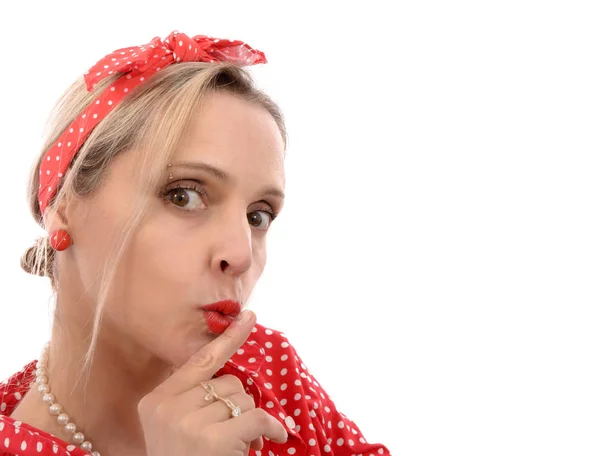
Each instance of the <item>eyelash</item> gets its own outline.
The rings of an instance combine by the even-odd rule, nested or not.
[[[168,199],[168,195],[172,192],[176,190],[191,190],[196,192],[201,198],[208,195],[205,189],[196,185],[192,184],[187,184],[179,183],[175,185],[173,183],[169,186],[164,188],[161,194],[163,199],[165,203],[173,203]],[[277,218],[278,214],[273,211],[269,206],[265,208],[256,209],[256,210],[266,212],[270,215],[271,219],[271,223]],[[179,208],[180,210],[185,211],[184,209]]]

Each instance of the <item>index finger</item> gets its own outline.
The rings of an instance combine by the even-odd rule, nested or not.
[[[202,382],[210,380],[217,371],[232,357],[248,338],[256,323],[256,316],[251,310],[246,310],[239,315],[221,335],[201,348],[198,352],[191,356],[189,360],[173,374],[160,386],[162,390],[174,395],[180,394],[197,386]]]

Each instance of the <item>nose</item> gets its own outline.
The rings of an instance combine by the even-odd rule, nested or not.
[[[241,211],[238,210],[236,214],[228,216],[224,215],[215,226],[213,250],[211,261],[212,270],[234,276],[238,276],[244,273],[251,267],[253,259],[252,238],[252,232],[245,212],[240,215]]]

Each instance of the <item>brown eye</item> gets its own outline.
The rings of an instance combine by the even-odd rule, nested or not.
[[[176,189],[170,193],[170,200],[176,205],[183,208],[184,207],[188,204],[190,198],[186,191],[182,189]]]
[[[202,199],[202,195],[206,193],[202,189],[188,188],[174,188],[166,192],[165,196],[166,200],[170,202],[177,207],[185,211],[191,211],[199,208],[204,210],[206,207]]]
[[[270,225],[274,218],[273,214],[271,212],[264,210],[258,210],[252,212],[248,214],[248,220],[251,225],[261,230],[265,230],[269,228]]]

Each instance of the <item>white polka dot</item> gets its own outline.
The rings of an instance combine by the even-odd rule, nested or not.
[[[72,129],[74,128],[70,128],[69,132],[72,133],[73,133],[74,130]]]
[[[338,446],[342,446],[344,443],[344,439],[342,438],[338,438],[337,442],[336,442]]]
[[[354,446],[354,441],[352,439],[348,439],[348,442],[349,446]]]
[[[287,450],[288,454],[294,454],[296,453],[296,449],[294,448],[290,448]]]
[[[26,441],[22,441],[21,445],[21,449],[22,451],[26,450],[27,446],[27,445]]]
[[[49,155],[47,158],[47,161],[50,161],[51,159]]]
[[[384,452],[384,451],[381,447],[379,450],[378,448],[378,453],[381,454],[385,453]]]
[[[4,445],[7,449],[9,447],[10,441],[8,437],[7,438],[6,437],[4,441]]]
[[[331,450],[330,446],[329,445],[325,445],[324,447],[324,451],[326,452],[330,452]]]
[[[270,402],[267,402],[266,406],[268,407],[266,408],[273,408],[274,404],[272,401],[268,401]]]
[[[98,115],[97,114],[93,114],[93,118],[96,119],[97,119]]]
[[[310,446],[315,446],[316,444],[316,440],[313,438],[311,438],[308,443],[309,443]]]
[[[43,448],[43,444],[41,442],[37,442],[36,448],[37,452],[42,452]]]
[[[296,393],[294,397],[294,401],[295,400],[297,401],[301,399],[302,395],[300,393]]]
[[[313,430],[314,431],[315,429],[313,424],[311,423],[309,423],[309,429]]]
[[[339,421],[338,424],[338,428],[343,429],[345,425],[343,421]]]
[[[60,161],[60,156],[58,155],[55,157],[56,161]]]
[[[359,438],[360,443],[364,443],[363,444],[367,442],[365,440],[362,436],[361,438]]]
[[[272,371],[270,369],[266,369],[266,374],[270,376],[272,376]]]
[[[284,376],[285,375],[287,374],[288,370],[285,368],[281,370],[280,375]]]
[[[72,451],[75,450],[76,446],[74,445],[69,445],[66,447],[68,451]]]
[[[252,333],[256,333],[257,332],[257,328],[255,326],[252,330]]]
[[[238,369],[243,372],[245,371],[245,367],[243,366],[238,366]]]
[[[310,417],[315,418],[316,416],[316,414],[314,410],[311,410],[309,413]]]
[[[281,356],[281,360],[284,361],[286,361],[288,359],[288,355],[286,354],[285,354]]]
[[[3,402],[4,403],[0,404],[0,411],[4,412],[6,410],[7,404]]]
[[[301,382],[299,379],[296,379],[294,382],[295,385],[297,386],[301,386],[302,383]]]
[[[328,406],[326,406],[324,407],[327,413],[330,413],[331,410],[330,409]]]
[[[100,100],[96,100],[95,104],[98,105],[100,104]]]
[[[254,363],[256,362],[256,358],[252,357],[253,358],[249,358],[248,361],[250,363]]]
[[[179,41],[179,46],[183,46],[183,42],[181,41]]]
[[[293,429],[295,426],[296,425],[294,419],[291,417],[289,416],[285,418],[285,422],[288,427],[288,428]]]
[[[50,170],[47,170],[46,173],[48,175],[50,175]]]
[[[331,421],[328,421],[327,426],[330,430],[332,427]]]
[[[116,90],[114,86],[109,89],[114,92]]]
[[[61,178],[63,177],[63,174],[62,173],[58,173],[58,177]]]
[[[301,412],[301,410],[300,409],[296,409],[294,412],[294,416],[299,416]]]
[[[22,397],[21,393],[17,392],[14,395],[15,399],[20,400],[22,399]]]
[[[108,104],[110,107],[113,103],[113,101],[111,100],[110,101],[109,99]]]
[[[4,428],[4,422],[2,421],[0,421],[0,430],[1,432]]]
[[[265,345],[267,348],[272,348],[272,343],[270,342],[266,342]]]
[[[289,343],[287,342],[282,342],[281,345],[282,348],[286,348],[289,347]]]
[[[314,409],[316,409],[320,406],[319,405],[316,401],[314,404]]]
[[[287,404],[287,398],[286,400],[285,398],[281,400],[280,403],[283,407],[284,406]]]
[[[266,329],[265,332],[265,334],[270,335],[274,334],[273,333],[273,331],[269,329]]]
[[[58,453],[58,448],[57,444],[53,444],[53,448],[52,449],[55,454]]]
[[[267,362],[272,362],[272,357],[270,356],[266,356],[266,358],[265,358]]]
[[[284,391],[287,389],[287,384],[285,383],[283,383],[280,387],[281,390]]]
[[[238,355],[240,355],[244,354],[244,350],[242,349],[238,349],[237,352]]]
[[[79,132],[80,130],[80,133],[82,133],[84,132],[84,128],[80,128]]]

